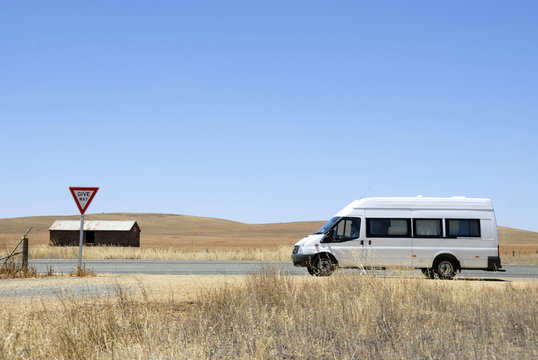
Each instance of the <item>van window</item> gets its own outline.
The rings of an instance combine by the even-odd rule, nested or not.
[[[367,219],[367,237],[410,237],[410,219],[397,219],[375,218]]]
[[[348,241],[359,237],[360,227],[360,218],[342,218],[336,225],[333,229],[333,238],[334,242],[339,242]]]
[[[442,219],[414,219],[414,229],[413,233],[415,237],[443,237],[442,230]]]
[[[447,237],[480,237],[480,221],[477,219],[446,219],[446,225]]]
[[[341,217],[333,217],[321,228],[316,232],[313,234],[323,234],[327,232],[340,218]]]

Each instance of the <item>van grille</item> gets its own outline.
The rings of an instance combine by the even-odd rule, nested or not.
[[[295,245],[292,251],[292,254],[297,254],[299,247],[297,244],[296,247]]]

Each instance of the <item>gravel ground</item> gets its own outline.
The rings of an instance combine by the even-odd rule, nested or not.
[[[56,284],[52,285],[48,285],[28,287],[24,288],[22,287],[7,289],[0,289],[0,297],[58,297],[62,296],[75,297],[94,297],[114,294],[114,286],[109,285],[91,284],[73,284],[67,285]]]
[[[131,291],[136,294],[142,288],[153,297],[167,297],[172,296],[177,299],[190,300],[198,296],[199,292],[205,290],[234,283],[243,280],[244,276],[180,275],[106,275],[100,274],[93,277],[73,277],[62,275],[57,275],[49,277],[37,278],[0,280],[0,305],[45,299],[49,301],[67,297],[88,298],[115,295],[117,287],[121,285],[122,291]]]

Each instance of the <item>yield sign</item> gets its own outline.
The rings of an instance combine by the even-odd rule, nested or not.
[[[83,215],[90,204],[99,188],[97,187],[69,187],[70,190],[80,211],[81,215]]]

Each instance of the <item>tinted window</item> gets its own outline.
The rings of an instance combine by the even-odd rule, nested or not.
[[[454,236],[467,237],[480,237],[480,223],[478,219],[446,219],[446,226],[447,236],[454,237]]]
[[[360,218],[355,218],[347,219],[343,218],[336,225],[333,230],[333,242],[339,242],[346,241],[358,238],[360,230]]]
[[[414,219],[414,236],[419,237],[442,237],[442,223],[441,219]]]
[[[367,237],[410,237],[410,219],[389,219],[377,218],[375,219],[367,219]]]

